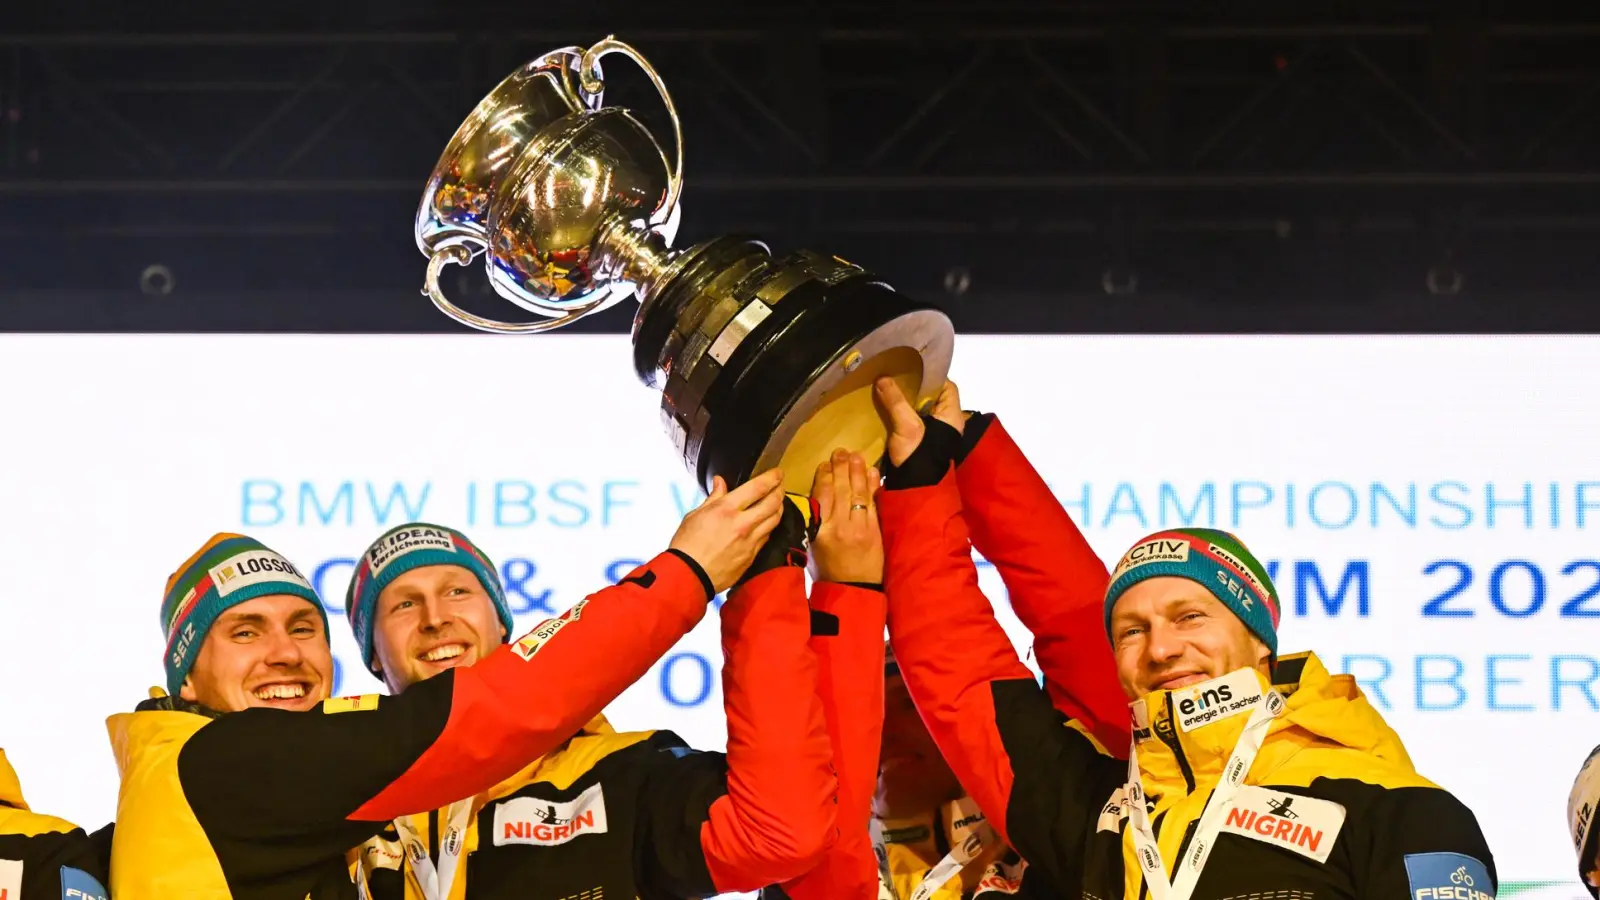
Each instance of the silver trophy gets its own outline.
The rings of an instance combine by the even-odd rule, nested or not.
[[[661,389],[664,424],[684,462],[706,488],[718,474],[734,485],[776,464],[784,467],[786,488],[805,493],[817,465],[841,445],[878,460],[886,443],[886,427],[873,402],[872,383],[890,375],[918,405],[929,402],[946,380],[955,337],[946,314],[897,293],[856,265],[808,250],[775,259],[765,244],[747,237],[719,237],[679,251],[670,248],[679,223],[683,159],[682,130],[670,94],[650,64],[634,48],[609,37],[591,47],[556,49],[522,66],[480,101],[449,143],[428,181],[414,225],[418,246],[429,259],[424,292],[447,316],[480,330],[516,334],[554,330],[609,307],[631,294],[640,301],[632,326],[635,372],[646,385]],[[672,123],[675,151],[670,161],[656,137],[625,108],[604,106],[601,58],[614,52],[635,61],[659,91]],[[485,256],[489,282],[497,294],[541,318],[519,324],[487,319],[461,309],[445,297],[438,280],[446,263],[466,264],[480,252]]]

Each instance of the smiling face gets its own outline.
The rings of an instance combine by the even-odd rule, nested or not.
[[[308,600],[294,595],[270,595],[249,600],[225,611],[213,624],[179,693],[182,698],[222,712],[237,712],[253,706],[304,712],[328,697],[333,683],[333,661],[322,616]]]
[[[882,733],[879,774],[873,813],[879,817],[900,818],[925,815],[962,796],[962,788],[921,719],[901,676],[889,675],[885,682],[885,715]]]
[[[1184,577],[1160,576],[1140,581],[1117,598],[1111,619],[1111,639],[1121,685],[1131,700],[1157,690],[1169,690],[1215,678],[1244,667],[1254,667],[1269,675],[1270,649],[1245,627],[1244,623],[1200,584]]]
[[[375,670],[395,694],[406,687],[454,667],[471,665],[501,644],[507,635],[490,596],[476,576],[466,568],[453,565],[423,566],[404,573],[386,586],[377,598],[373,633]]]

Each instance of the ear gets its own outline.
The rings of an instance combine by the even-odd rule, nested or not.
[[[1270,675],[1272,651],[1265,643],[1252,633],[1250,637],[1253,650],[1256,655],[1256,667]]]
[[[198,702],[196,691],[193,685],[191,676],[186,675],[183,683],[180,688],[179,694],[180,698],[191,703]]]
[[[503,644],[504,643],[509,641],[509,631],[503,623],[499,625],[500,636]]]

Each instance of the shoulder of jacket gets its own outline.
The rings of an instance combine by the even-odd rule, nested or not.
[[[646,731],[579,734],[547,755],[517,784],[507,784],[490,799],[499,799],[522,793],[532,786],[546,785],[557,790],[565,790],[600,766],[626,765],[683,742],[669,732]]]
[[[23,837],[33,837],[43,834],[58,833],[65,834],[78,830],[78,826],[66,820],[53,816],[7,806],[0,804],[0,835],[9,835]]]

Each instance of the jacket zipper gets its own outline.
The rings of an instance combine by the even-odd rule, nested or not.
[[[1166,711],[1171,728],[1170,741],[1166,735],[1161,735],[1163,741],[1173,752],[1186,783],[1186,793],[1191,794],[1196,790],[1196,780],[1192,769],[1181,746],[1181,742],[1177,735],[1177,720],[1173,706],[1171,692],[1165,696]]]
[[[429,812],[429,825],[428,836],[430,857],[437,871],[439,861],[438,816],[437,809]]]

